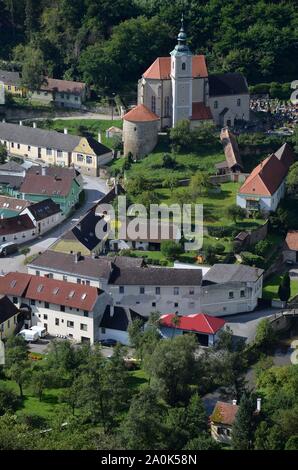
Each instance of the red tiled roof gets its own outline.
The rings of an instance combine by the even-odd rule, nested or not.
[[[139,104],[123,116],[123,119],[128,121],[139,122],[151,121],[155,121],[159,120],[159,117],[154,113],[148,109],[145,105],[141,104]]]
[[[196,102],[192,103],[192,115],[191,119],[194,120],[213,120],[212,114],[210,109],[211,108],[206,106],[203,102]]]
[[[185,316],[179,317],[179,323],[176,328],[178,329],[197,332],[208,334],[215,334],[219,330],[225,325],[225,320],[205,314],[201,313]],[[160,317],[160,321],[163,326],[174,327],[172,321],[175,316],[174,314],[167,314]]]
[[[298,231],[289,231],[287,234],[286,241],[285,239],[286,246],[289,250],[298,251]]]
[[[158,57],[146,71],[143,75],[144,78],[155,79],[170,79],[171,63],[171,57]],[[207,77],[208,73],[204,55],[196,55],[192,57],[192,74],[193,78],[202,77]]]
[[[35,226],[31,219],[27,214],[22,214],[24,215],[18,215],[10,218],[4,219],[0,219],[0,235],[3,236],[16,233],[23,232],[28,230],[32,230],[36,227]]]
[[[256,167],[248,177],[244,183],[241,187],[239,191],[240,194],[245,194],[263,196],[272,196],[276,191],[282,183],[286,176],[288,171],[288,168],[284,166],[278,158],[273,154],[267,158]]]
[[[274,153],[277,158],[289,169],[289,168],[295,161],[295,156],[293,151],[290,145],[286,143],[285,143]]]
[[[78,308],[83,310],[92,311],[95,304],[101,291],[95,287],[62,281],[39,276],[32,276],[28,288],[25,298],[43,301],[54,304],[63,305],[74,308]]]
[[[77,95],[81,94],[85,87],[85,83],[65,80],[55,79],[47,77],[45,77],[45,83],[41,85],[41,90],[54,91],[68,93],[77,94]]]
[[[20,296],[28,299],[39,300],[58,305],[64,305],[70,307],[88,311],[92,310],[101,292],[98,288],[59,280],[51,279],[44,277],[15,272],[11,272],[0,279],[0,294]]]
[[[20,192],[30,194],[36,194],[48,196],[67,196],[71,190],[73,180],[73,176],[69,174],[65,175],[62,177],[57,178],[51,175],[37,175],[32,173],[28,173],[25,177],[20,189]]]
[[[0,278],[0,294],[22,297],[24,294],[27,288],[31,278],[31,275],[24,273],[15,272],[11,272]]]
[[[215,423],[217,423],[229,425],[233,425],[237,412],[239,408],[238,405],[232,405],[234,404],[218,401],[216,404],[211,416],[210,417],[211,421]]]

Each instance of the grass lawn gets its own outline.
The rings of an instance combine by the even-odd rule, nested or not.
[[[276,275],[271,278],[268,279],[265,283],[263,290],[263,298],[273,300],[271,299],[275,299],[279,300],[278,293],[279,286],[282,279],[283,275]],[[298,281],[296,280],[291,280],[291,299],[298,295]]]
[[[86,119],[71,119],[63,120],[57,119],[59,120],[50,120],[42,121],[38,123],[38,127],[42,127],[48,129],[63,132],[63,128],[67,128],[70,134],[78,135],[82,135],[83,132],[87,132],[91,134],[97,141],[98,138],[98,132],[101,131],[102,137],[102,143],[109,147],[111,144],[111,139],[106,139],[105,132],[109,127],[114,126],[122,128],[122,120],[108,120]]]
[[[30,389],[25,387],[24,390],[24,398],[19,408],[16,412],[16,414],[33,414],[38,415],[45,418],[51,418],[58,414],[60,410],[64,404],[59,403],[59,397],[63,391],[63,389],[48,389],[44,391],[43,398],[41,402],[36,396],[34,396]],[[19,395],[19,388],[15,381],[8,380],[0,380],[0,384],[4,384],[8,388],[14,391]]]
[[[136,391],[141,388],[148,384],[148,380],[149,380],[148,376],[144,370],[140,369],[134,371],[128,372],[129,376],[129,387],[132,391]]]

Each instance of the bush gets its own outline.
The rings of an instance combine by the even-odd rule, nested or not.
[[[246,264],[250,266],[255,266],[261,268],[264,264],[264,258],[260,256],[254,254],[250,252],[241,252],[241,256],[244,264]]]
[[[183,253],[183,249],[181,245],[180,244],[170,240],[168,241],[163,241],[161,244],[161,251],[164,256],[169,260],[173,260],[177,258]]]
[[[0,383],[0,416],[10,411],[14,411],[17,409],[18,405],[18,398],[16,393],[8,388],[4,385]]]
[[[265,256],[265,255],[268,251],[272,245],[268,240],[261,240],[255,245],[254,250],[255,254],[259,256]]]

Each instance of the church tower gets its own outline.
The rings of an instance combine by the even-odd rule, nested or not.
[[[192,54],[186,43],[186,35],[184,29],[183,16],[182,14],[181,24],[181,28],[177,38],[178,39],[178,43],[175,48],[171,53],[171,70],[172,92],[173,101],[172,106],[172,125],[174,128],[178,121],[184,119],[189,119],[192,115]]]

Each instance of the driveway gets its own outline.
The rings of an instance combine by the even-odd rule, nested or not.
[[[46,233],[42,236],[25,245],[30,247],[30,255],[36,254],[47,249],[59,239],[62,234],[69,230],[78,222],[79,218],[91,208],[94,203],[100,199],[103,195],[107,193],[109,189],[106,183],[106,180],[96,177],[83,176],[84,186],[86,197],[84,205],[79,209],[69,218],[64,221],[58,226]],[[18,254],[5,258],[0,258],[0,274],[4,274],[11,271],[27,272],[26,266],[24,264],[24,255]]]
[[[265,309],[259,310],[253,312],[234,315],[233,316],[223,317],[226,321],[226,325],[232,329],[234,336],[241,338],[245,338],[247,342],[251,342],[254,340],[257,326],[260,320],[264,318],[267,318],[279,311],[279,309],[273,308],[269,308]]]

